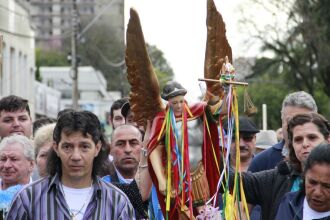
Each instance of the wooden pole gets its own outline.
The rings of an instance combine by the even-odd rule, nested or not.
[[[73,81],[72,94],[72,108],[76,110],[78,109],[79,92],[78,87],[78,73],[77,54],[77,45],[76,47],[77,39],[78,17],[78,16],[76,0],[73,0],[72,15],[72,19],[71,48],[71,67],[73,71],[73,75],[72,79]]]
[[[244,86],[248,86],[248,83],[243,82],[229,81],[225,81],[227,80],[223,81],[223,83],[224,83],[227,84],[239,85]],[[210,79],[199,78],[198,80],[200,81],[215,82],[222,83],[220,80]]]

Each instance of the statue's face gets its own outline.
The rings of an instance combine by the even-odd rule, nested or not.
[[[173,111],[175,115],[176,116],[180,117],[182,114],[184,106],[184,96],[179,95],[181,96],[176,96],[172,98],[169,99],[169,104]]]

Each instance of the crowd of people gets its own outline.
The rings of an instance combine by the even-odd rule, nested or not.
[[[44,119],[32,121],[28,100],[13,95],[0,99],[0,203],[1,217],[8,219],[184,219],[203,219],[201,214],[210,204],[206,203],[216,191],[219,179],[224,166],[218,130],[218,121],[211,119],[210,115],[217,116],[218,101],[212,97],[206,102],[202,102],[195,105],[188,105],[183,97],[187,92],[179,83],[170,82],[164,86],[162,96],[168,103],[166,112],[158,114],[153,121],[148,121],[146,128],[136,125],[128,98],[119,99],[112,104],[108,121],[113,129],[110,140],[105,139],[99,118],[91,112],[68,109],[59,112],[56,120]],[[255,220],[264,219],[330,219],[330,124],[323,116],[317,113],[317,106],[312,96],[305,92],[301,91],[288,94],[283,100],[281,114],[283,138],[277,137],[275,131],[260,131],[250,118],[242,116],[238,118],[238,131],[232,137],[231,145],[226,149],[229,153],[229,163],[227,184],[231,191],[234,186],[236,169],[239,173],[249,210],[238,218]],[[228,120],[223,122],[224,134],[229,132]],[[179,147],[172,149],[170,143],[184,143]],[[235,167],[239,158],[240,167]],[[222,187],[219,193],[224,193]],[[223,204],[219,201],[220,209]],[[165,158],[172,158],[170,162]]]

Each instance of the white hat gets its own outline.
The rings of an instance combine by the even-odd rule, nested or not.
[[[272,146],[278,142],[277,139],[276,132],[273,130],[260,130],[260,132],[256,134],[256,147],[262,149],[266,149]]]

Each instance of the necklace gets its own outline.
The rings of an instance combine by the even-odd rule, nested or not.
[[[91,192],[93,188],[92,185],[93,187],[93,181],[92,181],[89,192],[88,192],[83,204],[79,210],[74,213],[70,208],[71,207],[68,207],[69,215],[70,213],[71,220],[76,220],[76,216],[80,213],[81,213],[81,212],[87,203],[89,201],[87,201]],[[65,193],[63,188],[63,184],[61,183],[60,182],[60,187],[63,194],[64,198],[68,205],[68,201],[67,201]]]

